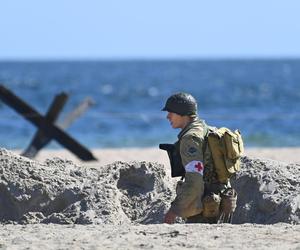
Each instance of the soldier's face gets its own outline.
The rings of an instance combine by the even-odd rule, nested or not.
[[[186,124],[186,120],[185,117],[177,114],[176,113],[168,112],[167,117],[168,121],[169,119],[170,124],[172,127],[173,128],[184,128]]]

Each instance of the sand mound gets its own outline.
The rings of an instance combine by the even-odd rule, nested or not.
[[[244,157],[242,160],[242,171],[238,173],[236,180],[232,181],[233,186],[238,192],[238,205],[234,215],[233,222],[236,223],[252,223],[269,224],[281,222],[300,224],[300,164],[288,164],[276,161],[250,158]]]
[[[163,165],[157,163],[143,162],[117,162],[104,166],[100,166],[96,168],[77,166],[70,161],[55,158],[42,163],[24,158],[1,148],[0,153],[0,221],[6,223],[10,222],[23,223],[96,224],[112,224],[116,225],[136,223],[140,224],[161,223],[165,212],[174,197],[174,180],[170,179]],[[299,178],[300,170],[300,165],[289,165],[269,160],[252,159],[245,157],[243,160],[242,169],[233,184],[239,194],[238,207],[234,216],[234,223],[267,223],[286,222],[300,224],[300,182]]]
[[[164,166],[156,163],[136,162],[130,163],[118,162],[97,168],[79,167],[68,161],[56,158],[40,163],[17,155],[2,149],[0,153],[0,221],[4,222],[31,223],[89,224],[93,224],[154,223],[161,223],[166,207],[170,202],[172,197],[173,184],[165,173]]]

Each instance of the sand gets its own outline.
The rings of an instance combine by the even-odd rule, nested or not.
[[[161,150],[157,147],[158,148],[118,148],[100,149],[92,150],[93,154],[99,160],[95,164],[104,165],[111,163],[115,161],[142,161],[157,162],[165,165],[169,165],[169,160],[165,151]],[[271,159],[288,163],[300,163],[300,147],[285,147],[281,148],[245,148],[245,155],[252,157]],[[41,150],[35,159],[39,161],[43,161],[48,158],[58,157],[63,158],[69,159],[75,163],[82,163],[78,158],[68,151],[64,150]],[[87,165],[91,163],[84,162],[84,165]],[[20,153],[20,150],[15,152]]]
[[[160,224],[162,225],[115,226],[107,225],[103,226],[99,225],[60,225],[52,224],[46,225],[37,224],[28,226],[16,225],[3,225],[0,231],[0,249],[107,249],[285,249],[300,249],[300,226],[286,224],[266,225],[247,224],[239,225],[230,225],[226,224],[218,225],[199,224],[181,225],[183,224],[172,225]]]
[[[16,225],[12,224],[6,224],[0,225],[0,249],[121,249],[245,249],[300,249],[300,225],[294,225],[290,223],[261,224],[253,223],[245,223],[236,225],[180,224],[168,225],[155,222],[145,225],[138,223],[126,223],[126,221],[120,225],[113,225],[109,220],[105,223],[80,225],[76,224],[65,225],[52,223]],[[166,174],[168,174],[168,159],[166,153],[155,148],[146,148],[144,149],[101,149],[93,151],[99,162],[92,162],[88,163],[82,162],[65,150],[42,150],[34,162],[27,161],[29,167],[40,166],[39,162],[43,162],[48,158],[48,164],[40,164],[44,168],[54,166],[60,168],[68,164],[67,170],[70,172],[73,166],[69,161],[63,161],[55,160],[55,157],[71,159],[79,168],[92,169],[79,175],[84,176],[93,175],[90,185],[85,182],[85,186],[95,186],[95,190],[100,190],[98,194],[105,193],[101,189],[101,184],[97,183],[96,172],[101,174],[101,169],[110,169],[114,164],[107,168],[102,166],[121,160],[129,169],[133,167],[125,162],[138,161],[153,162],[166,165]],[[264,168],[273,162],[267,159],[273,160],[279,170],[275,172],[281,175],[280,167],[290,163],[289,168],[300,167],[294,163],[300,163],[300,148],[251,148],[246,150],[246,155],[257,159],[264,174],[269,172]],[[283,177],[278,184],[288,188],[281,189],[289,195],[294,184],[299,189],[299,176],[289,176],[287,183]],[[119,182],[121,174],[107,178],[111,180],[115,180],[115,184],[111,182],[107,184],[113,193],[115,186],[125,190],[121,195],[128,195],[126,188],[131,183]],[[262,181],[267,180],[268,185],[266,189],[278,188],[276,181],[272,182],[272,174],[263,176]],[[158,186],[163,187],[164,191],[172,186],[166,175]],[[297,193],[292,198],[296,202],[293,206],[298,215],[300,204]],[[261,174],[247,171],[247,176],[258,178]],[[166,201],[171,197],[163,197],[153,196],[152,199],[161,199]],[[277,212],[274,203],[270,203],[273,214]],[[113,221],[112,213],[106,217]],[[261,187],[266,187],[264,182],[260,182]],[[128,215],[130,211],[122,209]],[[69,184],[68,188],[73,185],[75,181]],[[244,219],[255,219],[250,216]],[[268,219],[273,221],[276,216]],[[83,222],[88,222],[85,216]],[[157,211],[163,208],[156,207]],[[281,192],[280,198],[284,199]],[[125,204],[125,209],[130,207]],[[264,209],[269,205],[264,204]],[[37,177],[35,181],[41,181]],[[58,191],[62,187],[56,187]],[[105,208],[99,207],[100,211]],[[125,203],[129,201],[122,199]],[[251,179],[250,184],[255,180]],[[45,175],[45,179],[50,178]],[[12,162],[17,161],[13,158]],[[29,172],[33,174],[31,169]],[[57,179],[65,177],[61,176]]]

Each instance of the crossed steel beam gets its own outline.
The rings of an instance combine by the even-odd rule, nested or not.
[[[29,146],[23,153],[24,156],[31,158],[35,156],[39,150],[53,139],[69,150],[83,161],[88,161],[97,160],[90,151],[78,142],[63,130],[71,124],[75,119],[78,116],[92,103],[91,100],[87,99],[66,118],[64,123],[57,125],[54,124],[59,114],[66,102],[68,97],[64,92],[56,96],[45,116],[42,115],[28,104],[2,85],[0,85],[0,99],[9,106],[38,128],[38,130]]]

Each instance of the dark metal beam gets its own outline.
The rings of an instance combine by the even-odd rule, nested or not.
[[[21,155],[22,155],[29,158],[33,158],[37,155],[38,151],[48,144],[51,140],[52,138],[47,137],[43,130],[39,129],[35,134],[31,142],[27,148]],[[55,97],[45,117],[46,120],[50,123],[55,123],[68,98],[68,94],[62,93]]]
[[[0,99],[8,105],[14,109],[26,119],[36,126],[40,129],[43,130],[47,137],[53,138],[62,145],[68,149],[84,161],[97,160],[88,149],[87,149],[66,133],[55,125],[49,123],[47,119],[37,112],[37,111],[11,92],[11,91],[7,89],[2,85],[0,85]]]

